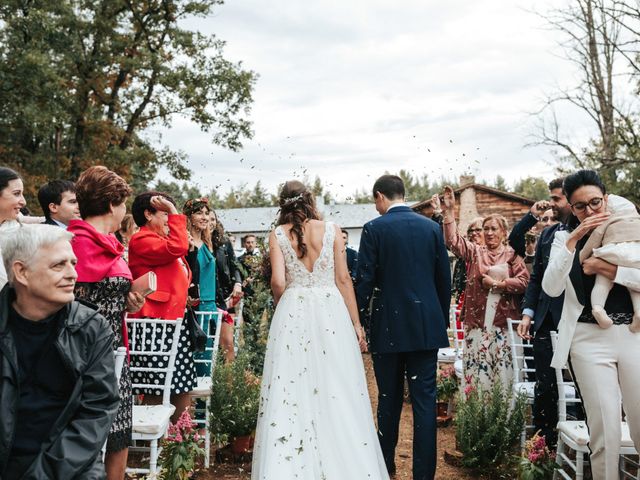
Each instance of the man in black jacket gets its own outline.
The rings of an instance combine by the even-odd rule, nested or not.
[[[562,311],[564,297],[551,298],[541,288],[542,279],[546,270],[555,233],[566,228],[566,224],[571,214],[571,209],[562,189],[563,178],[558,178],[549,183],[551,207],[559,223],[546,228],[542,232],[537,244],[529,283],[523,299],[523,317],[518,329],[519,336],[527,340],[533,338],[534,361],[536,372],[533,412],[534,427],[544,435],[548,444],[555,445],[557,438],[555,428],[558,420],[557,411],[558,393],[554,370],[550,366],[553,355],[550,332],[557,329]],[[519,223],[515,225],[509,238],[510,243],[515,250],[521,238],[524,246],[524,234],[540,220],[530,211]]]
[[[71,234],[60,228],[47,225],[28,225],[0,238],[3,259],[9,282],[0,293],[0,474],[2,480],[91,479],[106,478],[101,452],[117,410],[119,400],[114,363],[112,330],[106,320],[94,309],[74,301],[74,288],[77,276],[75,269],[76,259],[70,244]]]

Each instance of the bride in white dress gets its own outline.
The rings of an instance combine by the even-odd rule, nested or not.
[[[278,226],[270,235],[270,255],[272,267],[271,285],[277,305],[270,329],[261,388],[261,399],[252,469],[252,480],[366,480],[387,480],[388,476],[375,429],[361,354],[366,348],[352,284],[347,268],[344,245],[338,228],[333,223],[320,221],[315,206],[313,194],[299,181],[288,181],[279,196],[281,211]]]

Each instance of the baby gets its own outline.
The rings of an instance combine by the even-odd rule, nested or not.
[[[606,222],[594,230],[580,253],[581,263],[592,255],[617,266],[636,268],[640,268],[640,217],[633,203],[621,197],[614,195],[609,195],[607,205],[612,215]],[[613,322],[604,309],[606,301],[614,282],[602,275],[597,275],[591,295],[592,314],[601,328],[609,328]],[[633,306],[634,313],[632,322],[629,328],[634,333],[640,331],[640,292],[629,290]]]

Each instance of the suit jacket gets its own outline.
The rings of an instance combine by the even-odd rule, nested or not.
[[[356,279],[356,291],[359,310],[364,314],[371,306],[371,351],[377,353],[395,353],[435,349],[449,345],[446,330],[448,326],[451,297],[451,276],[447,252],[441,230],[437,223],[414,212],[407,206],[399,206],[391,209],[384,215],[369,222],[364,226],[359,249]]]
[[[538,220],[531,212],[528,212],[519,222],[514,225],[508,239],[509,244],[517,254],[523,258],[526,256],[526,246],[525,237],[527,232],[537,224]]]
[[[157,290],[148,296],[142,309],[131,317],[145,317],[171,319],[183,318],[186,305],[187,291],[191,281],[191,274],[186,257],[189,245],[186,227],[186,216],[179,214],[168,216],[170,232],[167,238],[154,232],[145,226],[141,227],[140,231],[133,235],[129,243],[129,265],[134,279],[152,270],[157,274]]]
[[[530,277],[529,283],[525,292],[522,306],[523,310],[530,309],[534,311],[533,322],[534,322],[532,327],[534,332],[538,331],[548,313],[550,314],[555,328],[557,329],[561,316],[564,299],[564,295],[553,298],[546,294],[541,285],[543,276],[548,265],[555,233],[564,229],[564,225],[560,224],[555,224],[543,230],[537,242],[532,271]]]
[[[350,276],[354,279],[356,274],[357,268],[358,256],[358,252],[350,247],[346,247],[346,255],[347,265]]]
[[[552,246],[548,265],[542,281],[542,287],[546,294],[552,297],[558,297],[564,293],[564,299],[561,317],[558,329],[558,341],[551,365],[555,368],[562,368],[566,364],[578,319],[582,312],[586,301],[582,278],[582,268],[579,258],[579,249],[571,253],[566,247],[566,242],[570,234],[567,230],[556,232]],[[619,267],[614,282],[636,291],[640,291],[640,269]]]
[[[45,221],[41,223],[44,224],[60,227],[61,226],[52,219],[50,218],[45,218]]]

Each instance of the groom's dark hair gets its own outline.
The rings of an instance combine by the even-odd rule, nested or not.
[[[386,174],[378,178],[374,184],[373,189],[373,195],[375,199],[376,191],[381,193],[390,200],[404,198],[405,194],[405,189],[403,181],[401,178],[395,175]]]

